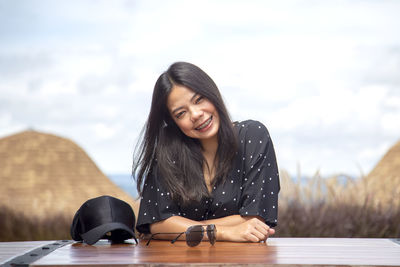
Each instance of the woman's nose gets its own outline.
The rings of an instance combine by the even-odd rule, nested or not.
[[[192,108],[191,114],[191,118],[192,122],[194,122],[203,116],[204,112],[200,109],[194,108]]]

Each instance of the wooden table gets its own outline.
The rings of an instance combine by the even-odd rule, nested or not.
[[[304,266],[308,265],[319,266],[337,266],[341,265],[352,266],[400,266],[400,241],[389,239],[337,238],[271,238],[265,243],[247,243],[217,242],[213,247],[207,242],[202,242],[198,247],[188,247],[184,241],[179,241],[173,244],[167,241],[161,241],[153,240],[148,247],[145,241],[141,241],[138,245],[132,244],[126,244],[112,245],[106,241],[101,241],[92,246],[80,243],[71,243],[56,249],[47,255],[34,261],[29,266],[86,266],[90,265],[103,266],[126,266],[130,265],[151,266],[174,266],[178,265],[191,266],[212,266],[233,265],[237,266],[252,265],[262,266],[291,265]],[[50,244],[55,241],[44,241],[42,242],[7,242],[0,243],[0,263],[4,263],[11,258],[38,247]],[[11,255],[12,251],[16,252]]]

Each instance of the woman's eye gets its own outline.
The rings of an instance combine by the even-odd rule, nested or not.
[[[179,119],[181,117],[182,117],[185,112],[186,111],[182,111],[178,113],[174,116]]]
[[[195,102],[196,104],[200,102],[204,97],[203,96],[199,96],[196,100]]]

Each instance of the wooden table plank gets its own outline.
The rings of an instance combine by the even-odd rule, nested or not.
[[[3,264],[11,259],[16,257],[17,256],[24,254],[34,249],[53,242],[55,241],[30,241],[28,242],[0,242],[0,264]]]
[[[337,266],[343,265],[350,266],[400,266],[400,245],[388,239],[336,238],[270,238],[267,243],[247,243],[217,242],[213,247],[207,242],[203,242],[197,247],[188,247],[184,241],[179,241],[173,244],[167,241],[152,241],[149,246],[145,246],[146,241],[142,241],[139,245],[132,244],[112,245],[105,241],[101,241],[93,246],[80,243],[76,243],[62,247],[35,262],[30,266],[86,266],[90,265],[103,266],[120,266],[137,265],[146,266],[160,264],[164,266],[173,265],[193,265],[197,266],[224,265],[258,265],[262,266],[287,265],[293,265],[302,266],[307,265],[320,266],[324,265]]]

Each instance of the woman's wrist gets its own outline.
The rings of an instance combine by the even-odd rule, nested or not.
[[[221,241],[228,241],[226,237],[226,233],[227,227],[225,226],[216,226],[216,240]]]

